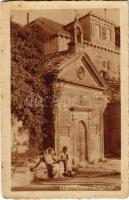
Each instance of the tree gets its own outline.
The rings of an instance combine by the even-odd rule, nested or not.
[[[44,138],[48,138],[49,132],[53,133],[54,129],[54,105],[52,102],[52,107],[44,106],[46,101],[46,93],[53,103],[54,90],[53,89],[53,81],[55,81],[57,76],[57,71],[54,69],[49,69],[45,64],[45,59],[43,55],[43,42],[47,38],[46,35],[37,24],[30,25],[22,27],[14,22],[11,22],[11,110],[12,114],[16,116],[18,120],[22,120],[23,124],[25,128],[29,129],[30,133],[30,148],[36,146],[42,148],[42,145]],[[47,84],[45,77],[54,77],[51,79],[51,83]]]

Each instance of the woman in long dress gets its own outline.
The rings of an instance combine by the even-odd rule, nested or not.
[[[48,176],[51,178],[62,178],[63,176],[63,171],[65,170],[61,169],[61,166],[56,159],[54,150],[52,148],[48,148],[45,153],[44,156],[44,160],[47,166],[48,172]]]

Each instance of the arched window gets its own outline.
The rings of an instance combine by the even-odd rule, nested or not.
[[[81,28],[77,27],[77,42],[80,43],[81,43],[81,34],[82,34],[80,29]]]

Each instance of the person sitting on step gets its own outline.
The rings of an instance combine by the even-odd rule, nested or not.
[[[44,155],[44,160],[47,166],[48,172],[49,179],[50,178],[62,178],[63,176],[62,177],[63,172],[61,172],[60,167],[60,165],[56,159],[54,149],[50,148],[49,147],[46,151],[46,153]]]
[[[63,162],[64,166],[64,175],[67,176],[72,176],[72,169],[71,165],[69,161],[69,157],[67,151],[67,146],[64,146],[62,149],[61,153],[60,151],[59,161],[62,162]]]

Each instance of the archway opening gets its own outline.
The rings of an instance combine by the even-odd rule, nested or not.
[[[77,145],[77,149],[79,161],[89,160],[88,159],[88,150],[87,135],[87,129],[84,121],[79,121],[78,126],[78,130]]]
[[[81,31],[79,27],[77,27],[77,42],[80,43],[81,43],[81,35],[82,35]]]

